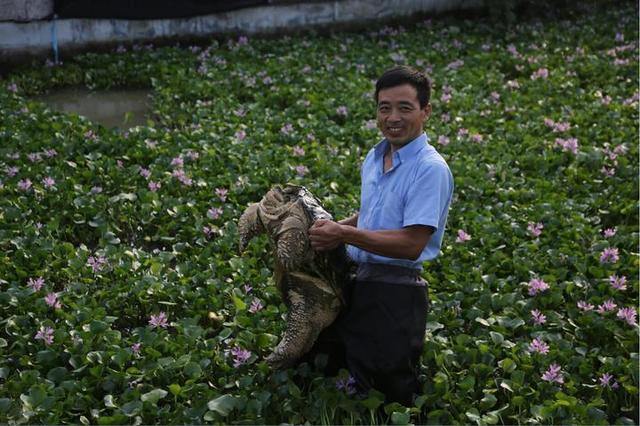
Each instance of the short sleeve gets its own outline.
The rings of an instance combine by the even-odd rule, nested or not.
[[[406,194],[403,222],[403,226],[420,225],[425,225],[433,227],[436,231],[443,225],[450,202],[453,191],[453,178],[449,169],[446,163],[435,161],[433,162],[421,163],[413,181],[410,186]]]

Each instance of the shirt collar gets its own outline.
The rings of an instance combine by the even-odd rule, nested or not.
[[[395,153],[394,157],[399,158],[400,162],[407,161],[417,155],[428,143],[428,138],[424,131],[421,135],[406,144]],[[382,157],[386,151],[388,146],[388,142],[385,138],[374,147],[374,154],[376,159]]]

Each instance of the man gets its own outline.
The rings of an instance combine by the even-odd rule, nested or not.
[[[439,253],[454,185],[451,173],[445,161],[429,143],[423,128],[431,113],[429,79],[423,74],[407,67],[395,67],[385,72],[376,83],[377,124],[384,137],[367,155],[361,169],[361,204],[359,213],[339,222],[318,219],[310,229],[310,241],[314,250],[329,250],[342,243],[347,244],[349,253],[359,265],[348,310],[334,324],[344,346],[346,365],[361,392],[374,388],[385,393],[388,400],[411,405],[414,394],[418,392],[417,367],[423,348],[427,309],[426,283],[420,276],[423,261],[434,259]]]

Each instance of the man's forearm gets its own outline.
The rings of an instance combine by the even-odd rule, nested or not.
[[[384,230],[374,231],[342,226],[342,233],[344,242],[375,254],[387,257],[414,260],[418,259],[423,249],[428,242],[433,232],[432,228],[424,226],[414,226],[405,228],[398,230]]]
[[[359,213],[357,213],[348,218],[343,219],[337,222],[341,225],[345,225],[353,227],[357,227],[357,223],[359,215]]]

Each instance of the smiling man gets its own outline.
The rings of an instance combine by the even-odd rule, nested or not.
[[[359,214],[337,222],[318,219],[310,229],[310,240],[314,250],[329,250],[342,243],[347,244],[350,255],[359,265],[349,307],[333,326],[343,346],[346,365],[361,392],[374,388],[385,393],[387,400],[410,405],[414,394],[418,392],[417,367],[423,348],[427,309],[427,286],[421,275],[423,261],[434,259],[439,253],[454,185],[452,175],[445,161],[429,143],[423,128],[431,113],[429,80],[424,74],[407,67],[395,67],[385,72],[376,83],[377,124],[384,137],[367,155],[361,169],[361,202]]]

